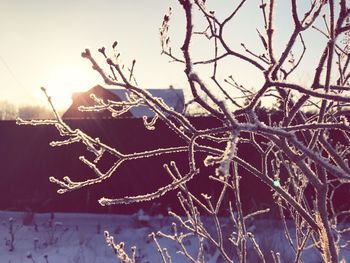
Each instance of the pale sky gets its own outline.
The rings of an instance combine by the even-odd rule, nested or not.
[[[97,49],[103,46],[110,47],[114,41],[118,39],[122,60],[126,65],[130,65],[132,60],[137,59],[135,73],[140,86],[147,88],[166,88],[172,85],[176,88],[188,89],[182,66],[175,63],[170,63],[168,58],[160,55],[159,27],[169,6],[173,7],[173,15],[170,29],[174,51],[180,47],[184,36],[184,14],[176,0],[151,0],[147,1],[125,0],[34,0],[30,1],[16,0],[0,0],[0,99],[19,104],[44,104],[45,100],[40,91],[41,85],[46,87],[60,108],[69,106],[72,91],[86,90],[102,82],[97,73],[92,70],[89,62],[79,56],[86,46],[99,57]],[[240,42],[245,43],[254,50],[263,51],[256,32],[256,28],[263,32],[262,17],[258,7],[261,0],[248,0],[243,8],[226,34],[235,49],[243,53]],[[252,67],[235,59],[230,58],[223,67],[220,77],[224,78],[231,75],[248,87],[258,87],[262,79]],[[278,25],[276,31],[277,51],[283,49],[292,25],[288,1],[278,1],[278,8],[276,18]],[[303,71],[296,72],[295,79],[306,81],[311,75],[318,57],[317,52],[312,52],[305,60]],[[192,47],[195,56],[199,58],[212,58],[213,52],[204,41],[194,40]],[[316,32],[312,32],[304,38],[314,51],[323,48],[322,37]],[[221,16],[230,12],[232,4],[236,5],[239,1],[217,1],[212,1]],[[197,68],[203,76],[210,76],[208,69]]]

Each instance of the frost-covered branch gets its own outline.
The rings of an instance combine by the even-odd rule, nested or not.
[[[348,210],[341,211],[333,204],[335,192],[350,181],[350,169],[348,161],[350,154],[350,129],[347,117],[349,104],[350,54],[349,2],[342,0],[312,0],[303,5],[295,0],[287,1],[290,6],[290,30],[286,30],[287,43],[280,45],[276,29],[280,27],[278,17],[280,1],[262,0],[255,8],[262,21],[253,29],[259,44],[247,43],[238,34],[231,38],[226,32],[235,32],[235,27],[229,28],[247,11],[246,6],[249,1],[243,0],[237,2],[224,17],[210,8],[209,1],[195,0],[178,0],[185,19],[184,35],[179,50],[174,50],[170,28],[173,9],[169,9],[163,18],[160,30],[161,53],[182,66],[190,93],[187,106],[195,106],[215,119],[210,127],[197,127],[193,119],[169,107],[161,98],[155,97],[137,82],[134,69],[136,60],[132,60],[130,68],[122,65],[116,50],[117,42],[113,43],[111,56],[104,48],[98,49],[106,64],[99,64],[93,53],[87,48],[82,54],[109,87],[123,88],[128,95],[125,101],[105,100],[91,94],[93,105],[79,107],[81,111],[108,111],[115,118],[128,111],[139,106],[147,106],[154,114],[151,119],[139,119],[150,132],[155,131],[161,121],[180,139],[181,143],[170,147],[128,153],[103,143],[103,139],[93,138],[79,129],[73,129],[61,119],[44,88],[43,91],[55,114],[56,120],[17,120],[19,125],[54,125],[63,139],[52,142],[51,146],[68,146],[72,144],[81,144],[96,157],[92,160],[84,156],[79,158],[96,176],[91,179],[86,179],[76,182],[68,177],[49,179],[60,187],[59,194],[102,182],[115,174],[120,165],[130,163],[134,160],[178,153],[187,153],[187,165],[180,168],[174,161],[163,166],[171,181],[153,192],[113,199],[104,197],[99,200],[101,205],[125,204],[153,200],[172,191],[178,192],[178,201],[182,208],[185,218],[174,212],[170,213],[179,223],[172,226],[172,234],[159,232],[152,235],[163,262],[171,262],[170,255],[160,247],[156,237],[166,238],[176,242],[185,258],[191,262],[203,262],[206,242],[214,247],[226,262],[235,262],[230,243],[242,263],[249,259],[248,243],[250,241],[262,262],[278,262],[283,255],[272,250],[265,253],[247,226],[248,221],[271,211],[259,209],[247,212],[242,201],[241,178],[251,176],[259,184],[265,184],[270,191],[284,227],[286,241],[294,252],[295,262],[300,262],[304,250],[308,247],[317,247],[325,262],[338,262],[341,236],[348,230],[339,227],[339,218],[348,215]],[[306,41],[306,37],[314,29],[325,39],[317,53],[318,62],[312,73],[311,84],[307,85],[296,78],[296,71],[305,70],[305,62],[309,53],[318,51]],[[236,78],[234,68],[231,76],[223,77],[227,70],[225,63],[229,60],[238,61],[253,70],[262,81],[257,83],[253,90]],[[200,176],[208,176],[212,184],[220,187],[218,193],[196,195],[189,183]],[[121,260],[132,260],[124,254],[122,246],[115,244],[108,234],[107,241]],[[108,153],[116,159],[106,172],[101,172],[100,161]],[[199,56],[192,46],[203,39],[208,42],[208,52]],[[194,236],[198,244],[198,250],[192,255],[183,241]],[[229,237],[225,236],[222,216],[229,213],[232,233]],[[203,215],[209,216],[216,231],[210,232],[203,219]],[[244,151],[246,146],[254,157],[258,160],[245,160]],[[296,236],[291,235],[287,223],[290,218],[293,222]],[[271,109],[266,109],[260,105],[267,98],[272,101]],[[208,67],[212,75],[203,77],[202,67]],[[204,167],[212,170],[211,174],[203,174]],[[178,225],[186,232],[179,233]],[[315,194],[311,198],[308,191]]]

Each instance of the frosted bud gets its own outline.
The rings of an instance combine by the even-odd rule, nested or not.
[[[101,206],[105,206],[108,205],[108,199],[107,199],[103,197],[98,200],[98,201]]]
[[[67,182],[71,182],[70,178],[68,176],[64,176],[63,179],[63,180]]]
[[[113,65],[113,61],[109,58],[106,60],[107,64],[112,65]]]
[[[105,47],[102,47],[97,50],[104,55],[105,55]]]
[[[89,49],[87,47],[81,54],[82,57],[85,58],[92,56],[91,55],[91,53]]]
[[[220,161],[220,158],[212,156],[213,155],[209,155],[205,158],[204,163],[204,164],[206,167],[211,166],[212,166]]]
[[[52,176],[50,176],[49,179],[50,182],[56,182],[56,179]]]
[[[341,116],[340,119],[343,124],[347,126],[349,126],[349,122],[346,116]]]
[[[204,193],[201,194],[204,199],[209,200],[211,199],[211,196],[208,195]]]

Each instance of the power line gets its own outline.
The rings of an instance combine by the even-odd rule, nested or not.
[[[18,78],[16,76],[9,66],[6,62],[4,58],[0,55],[0,60],[7,70],[11,76],[15,81],[18,87],[22,89],[24,88],[22,84]]]

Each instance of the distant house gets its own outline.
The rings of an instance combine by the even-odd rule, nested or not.
[[[127,97],[127,91],[124,89],[107,89],[99,85],[98,85],[85,92],[74,93],[72,97],[73,103],[63,115],[63,119],[80,119],[111,118],[111,114],[108,110],[97,112],[85,112],[79,111],[78,106],[91,106],[96,103],[91,99],[90,95],[93,94],[107,102],[107,100],[120,101],[125,101]],[[168,88],[170,89],[148,89],[147,91],[151,93],[153,96],[162,98],[167,105],[171,107],[176,111],[182,113],[184,106],[184,98],[183,91],[179,89]],[[146,106],[140,106],[131,108],[128,112],[122,114],[117,118],[141,118],[144,116],[151,117],[155,114]]]

